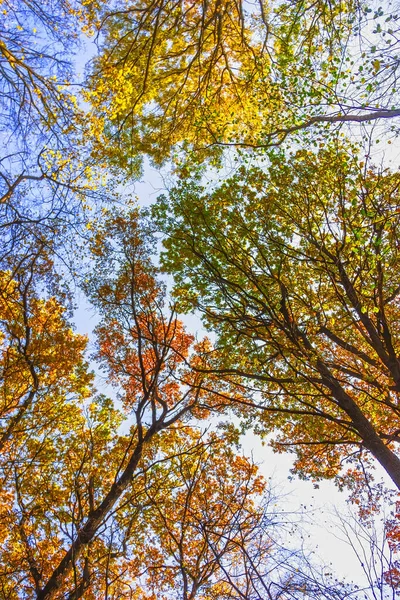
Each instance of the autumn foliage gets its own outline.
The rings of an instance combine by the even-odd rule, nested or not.
[[[373,159],[378,125],[385,143],[398,134],[399,17],[389,2],[383,7],[357,1],[131,0],[0,0],[0,600],[120,600],[328,600],[361,597],[362,592],[328,574],[296,540],[297,530],[252,459],[243,455],[240,435],[249,431],[267,440],[275,451],[294,454],[292,475],[311,480],[331,479],[348,492],[364,523],[380,510],[379,501],[392,497],[372,476],[377,463],[400,490],[399,192],[399,171]],[[396,507],[384,526],[391,562],[383,555],[380,578],[368,579],[371,596],[393,594],[399,588],[399,515]],[[145,157],[164,170],[167,192],[144,211],[131,197],[133,179],[140,177]],[[85,313],[80,303],[91,309],[95,324],[91,335],[76,332],[73,319]],[[179,313],[199,314],[211,336],[199,336]],[[83,60],[85,42],[92,58]]]
[[[398,175],[366,169],[349,150],[333,148],[318,154],[301,150],[286,162],[281,155],[272,158],[269,172],[258,169],[239,170],[238,174],[210,192],[193,182],[184,182],[166,198],[161,198],[155,213],[168,236],[165,242],[164,264],[169,271],[176,273],[176,291],[181,308],[198,308],[219,337],[218,349],[209,355],[209,369],[216,369],[224,379],[240,375],[250,383],[245,406],[253,406],[259,416],[258,432],[280,431],[273,443],[278,450],[290,448],[297,453],[296,471],[316,478],[337,476],[347,457],[363,473],[370,452],[381,464],[399,488],[400,463],[395,450],[399,428],[397,400],[399,379],[398,346]],[[254,399],[254,389],[261,391]]]
[[[197,354],[205,346],[194,342],[172,310],[165,306],[165,292],[149,259],[148,243],[134,209],[124,217],[105,215],[101,223],[92,226],[93,273],[86,277],[85,290],[103,317],[97,327],[97,358],[117,392],[117,401],[94,393],[92,376],[83,357],[87,339],[72,332],[63,309],[55,297],[39,299],[30,277],[2,272],[4,287],[1,306],[3,378],[2,429],[1,587],[4,598],[35,597],[39,599],[119,597],[150,599],[169,597],[179,588],[183,598],[238,598],[267,585],[273,594],[287,588],[296,593],[313,583],[309,573],[299,569],[293,558],[283,570],[264,515],[263,497],[267,493],[265,481],[257,474],[257,466],[233,450],[234,434],[203,433],[187,421],[193,416],[204,419],[213,410],[221,410],[230,395],[229,384],[215,381],[215,376],[199,372]]]

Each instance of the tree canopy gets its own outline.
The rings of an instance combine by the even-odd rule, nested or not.
[[[197,343],[165,304],[165,293],[149,260],[146,237],[138,226],[136,210],[124,217],[105,216],[103,223],[93,229],[92,246],[94,269],[86,284],[89,295],[103,316],[97,328],[97,357],[118,390],[118,404],[93,390],[92,376],[82,356],[87,340],[72,332],[56,299],[38,300],[30,287],[4,273],[6,295],[2,300],[1,325],[3,388],[0,474],[2,483],[0,587],[3,598],[97,598],[101,596],[145,599],[176,597],[177,591],[182,598],[262,598],[265,589],[273,599],[284,593],[300,600],[308,590],[313,598],[337,598],[339,583],[332,589],[310,569],[307,559],[298,551],[284,552],[275,536],[276,528],[262,500],[271,496],[255,464],[234,450],[235,436],[230,431],[206,434],[200,430],[200,422],[226,403],[232,387],[212,374],[202,374],[197,368],[204,343]],[[187,420],[195,416],[198,425]]]
[[[384,7],[371,7],[358,2],[300,0],[267,4],[264,0],[251,2],[220,0],[192,2],[145,0],[139,3],[117,2],[105,5],[100,13],[100,53],[93,63],[87,96],[94,108],[94,137],[96,150],[124,167],[131,165],[143,151],[160,164],[176,153],[179,160],[194,159],[201,162],[206,157],[218,158],[225,146],[261,149],[282,144],[285,140],[316,126],[326,135],[333,126],[345,123],[361,123],[400,117],[397,91],[398,41],[398,15],[390,3]]]
[[[398,134],[399,17],[395,4],[339,0],[107,0],[0,0],[0,600],[79,600],[172,600],[328,600],[394,598],[399,588],[399,510],[393,499],[400,488],[399,233],[399,169],[373,151],[380,139],[392,144]],[[341,581],[304,546],[300,523],[286,511],[254,459],[245,455],[239,443],[247,430],[267,439],[275,451],[294,453],[293,474],[316,482],[333,478],[358,506],[371,564],[365,589]],[[166,173],[170,189],[147,211],[132,199],[134,178],[147,177],[145,157]],[[74,312],[83,301],[95,313],[96,326],[90,336],[74,328]],[[382,503],[390,506],[383,531],[387,549],[378,548],[371,524]],[[199,313],[211,337],[201,337],[179,313]],[[390,485],[373,481],[376,462],[388,473]],[[90,39],[90,60],[82,57]]]
[[[398,458],[395,451],[399,429],[397,401],[399,369],[398,354],[398,203],[399,175],[368,168],[347,149],[331,148],[318,153],[301,150],[286,160],[280,153],[273,158],[269,169],[239,169],[237,174],[209,192],[194,182],[184,182],[156,207],[155,211],[168,237],[165,242],[164,266],[176,275],[176,293],[183,308],[195,308],[204,313],[207,322],[218,334],[217,351],[210,353],[209,361],[224,378],[236,374],[252,380],[262,395],[254,400],[250,393],[248,404],[260,409],[260,430],[280,430],[281,434],[274,443],[277,448],[294,447],[298,455],[296,470],[316,476],[334,477],[340,471],[344,457],[352,456],[363,462],[369,460],[363,455],[367,450],[382,464],[398,488],[400,483]]]

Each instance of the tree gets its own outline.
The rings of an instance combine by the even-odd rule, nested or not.
[[[176,236],[193,272],[202,301],[182,287],[182,299],[189,305],[200,305],[221,336],[216,350],[207,339],[197,343],[184,327],[149,256],[156,240],[130,204],[113,215],[104,208],[101,221],[87,222],[88,205],[103,200],[92,174],[99,171],[114,188],[121,182],[111,176],[122,167],[137,176],[143,152],[159,163],[186,153],[220,162],[224,146],[263,148],[282,144],[290,134],[307,131],[311,126],[397,117],[397,16],[377,10],[372,19],[377,30],[365,41],[371,21],[358,3],[297,0],[268,10],[264,2],[145,0],[132,3],[62,0],[44,0],[40,6],[30,0],[0,0],[0,393],[0,595],[6,599],[153,598],[181,594],[182,598],[340,598],[354,590],[317,578],[303,555],[280,548],[262,502],[266,487],[253,463],[233,451],[236,433],[231,425],[207,435],[198,433],[201,421],[234,408],[251,421],[257,411],[257,428],[263,433],[280,426],[277,448],[300,443],[296,468],[302,475],[336,476],[342,461],[356,451],[360,467],[350,474],[356,483],[368,466],[365,451],[378,458],[399,486],[397,399],[400,383],[397,349],[396,215],[397,176],[389,173],[361,172],[344,151],[322,153],[320,166],[307,151],[287,161],[271,154],[272,171],[245,170],[212,196],[223,207],[217,220],[192,196],[201,190],[188,184],[176,195],[176,206],[189,195],[188,213],[202,216],[199,224],[184,221]],[[76,243],[85,223],[92,258],[83,288],[100,315],[95,356],[117,391],[115,400],[96,394],[85,357],[86,337],[75,334],[69,320],[72,295],[65,271],[72,253],[74,275],[83,269]],[[82,32],[98,26],[100,47],[82,96],[72,60]],[[350,177],[362,210],[337,193]],[[268,226],[260,198],[266,193],[272,218]],[[172,264],[181,248],[171,241]],[[257,213],[264,219],[261,230],[253,220]],[[337,318],[342,328],[332,331],[331,320]],[[354,35],[362,48],[354,52]]]
[[[203,386],[204,376],[194,374],[182,367],[183,357],[187,357],[194,339],[185,332],[172,311],[166,318],[162,312],[163,290],[156,281],[137,228],[131,226],[121,217],[108,220],[106,230],[107,236],[102,237],[100,228],[96,234],[93,252],[98,257],[97,268],[101,267],[102,276],[99,281],[95,275],[90,285],[91,295],[105,316],[97,331],[99,342],[98,358],[107,366],[111,380],[121,388],[121,401],[134,420],[112,483],[103,497],[99,497],[77,531],[71,544],[38,595],[40,599],[51,598],[69,574],[75,562],[96,536],[98,530],[130,485],[145,450],[163,429],[170,428],[196,407],[204,393]],[[119,240],[119,250],[112,248]]]
[[[2,469],[3,493],[7,501],[4,512],[3,585],[5,597],[20,597],[29,594],[41,599],[54,598],[67,593],[69,598],[96,597],[123,558],[113,547],[120,548],[122,532],[116,527],[116,515],[121,500],[133,499],[141,489],[135,487],[135,475],[146,466],[146,452],[157,453],[157,438],[160,432],[179,423],[191,413],[201,416],[207,414],[213,395],[209,390],[210,377],[198,374],[184,364],[194,340],[184,330],[173,311],[167,317],[163,315],[164,290],[157,282],[147,255],[146,244],[139,234],[138,227],[120,217],[109,218],[104,228],[99,226],[94,233],[93,250],[101,277],[94,275],[88,284],[91,296],[105,316],[98,328],[98,357],[109,373],[110,379],[121,389],[120,400],[133,420],[128,432],[119,434],[118,429],[122,416],[107,399],[101,397],[88,404],[85,399],[90,378],[81,362],[84,342],[81,336],[73,336],[60,318],[55,299],[46,302],[31,300],[32,289],[10,281],[4,311],[4,340],[9,343],[4,354],[7,378],[3,388],[5,416],[10,418],[5,428]],[[17,446],[8,443],[14,433]],[[133,576],[128,564],[128,579]]]
[[[32,597],[42,600],[53,598],[154,598],[170,592],[174,578],[184,597],[262,598],[264,588],[275,599],[284,591],[300,598],[306,588],[314,599],[336,597],[310,572],[295,572],[301,561],[295,553],[284,552],[275,541],[261,499],[266,486],[253,463],[231,450],[236,434],[229,427],[226,434],[218,432],[206,436],[187,422],[192,415],[199,422],[214,410],[221,410],[235,391],[217,376],[200,373],[201,353],[208,343],[195,343],[172,311],[166,313],[164,290],[149,259],[150,238],[139,221],[136,209],[115,217],[105,213],[102,224],[92,224],[92,245],[95,267],[85,287],[103,316],[97,328],[97,356],[118,391],[118,404],[102,395],[93,396],[92,377],[82,356],[86,340],[72,332],[56,298],[39,299],[28,275],[2,273],[5,291],[1,304],[3,356],[2,417],[5,423],[0,460],[1,494],[0,527],[0,586],[2,597],[9,599]],[[292,564],[284,571],[274,552]]]
[[[115,2],[102,8],[99,18],[100,53],[94,61],[88,83],[90,90],[87,95],[93,107],[93,139],[97,153],[135,172],[140,153],[148,153],[158,164],[175,155],[180,160],[190,157],[201,163],[205,157],[220,158],[223,146],[263,149],[283,143],[287,137],[320,126],[327,136],[332,126],[349,122],[363,123],[381,119],[392,119],[400,115],[396,85],[397,78],[398,16],[387,6],[376,10],[357,1],[347,2],[298,0],[294,2],[267,4],[262,0],[255,2],[216,0],[209,2],[151,1],[144,0],[138,3]]]
[[[226,379],[244,376],[250,383],[242,411],[252,425],[258,414],[258,432],[265,434],[280,431],[272,443],[279,452],[288,449],[297,453],[295,472],[304,476],[335,478],[346,461],[354,462],[353,479],[368,471],[371,455],[379,461],[396,486],[400,488],[400,461],[396,448],[399,441],[399,369],[398,202],[399,174],[375,169],[363,163],[348,149],[332,147],[317,154],[302,149],[287,159],[282,154],[272,155],[270,169],[240,169],[236,175],[208,191],[195,182],[185,182],[171,191],[169,198],[161,198],[155,211],[159,223],[167,235],[163,264],[176,278],[175,290],[182,308],[200,310],[206,322],[218,335],[217,349],[208,356],[208,368]]]
[[[194,430],[175,431],[176,439],[173,443],[174,455],[170,461],[149,472],[145,491],[148,509],[145,519],[147,588],[153,592],[144,593],[143,598],[221,599],[302,598],[345,598],[352,589],[336,582],[326,581],[322,575],[314,573],[303,551],[296,549],[285,549],[281,537],[285,529],[293,535],[296,526],[291,516],[279,512],[279,499],[274,497],[264,479],[257,474],[257,467],[245,457],[234,454],[229,440],[219,432],[206,438]]]
[[[80,232],[86,219],[85,210],[94,199],[98,200],[102,197],[92,179],[94,160],[90,160],[88,149],[82,142],[84,114],[77,97],[80,86],[73,64],[76,52],[82,45],[80,37],[82,30],[90,26],[91,8],[73,0],[45,0],[39,4],[28,0],[8,0],[1,4],[0,19],[0,249],[0,267],[6,270],[10,262],[19,263],[17,254],[34,252],[38,245],[59,262],[70,265],[66,240],[74,232]]]
[[[35,264],[37,257],[33,257],[32,261],[23,263],[22,272],[17,272],[13,278],[10,272],[0,271],[1,292],[0,299],[0,330],[2,386],[0,408],[0,452],[7,448],[7,452],[17,453],[22,446],[27,443],[27,437],[41,431],[48,420],[55,419],[58,411],[70,395],[77,394],[82,400],[88,393],[91,376],[84,371],[86,363],[83,355],[87,341],[85,336],[74,334],[64,317],[65,310],[55,298],[41,299],[35,293],[32,280],[39,270]]]
[[[37,293],[37,278],[48,271],[46,256],[40,253],[22,261],[18,270],[14,265],[14,272],[1,271],[0,322],[1,377],[0,430],[1,527],[0,543],[2,548],[0,566],[1,593],[4,598],[17,598],[38,591],[44,573],[43,556],[58,552],[63,529],[64,497],[59,485],[62,477],[57,468],[68,445],[67,440],[73,439],[72,422],[79,428],[81,417],[79,405],[84,403],[91,392],[92,375],[88,373],[84,353],[87,341],[85,336],[74,334],[65,316],[65,310],[56,297],[40,297]],[[53,535],[53,528],[62,523],[58,536]]]

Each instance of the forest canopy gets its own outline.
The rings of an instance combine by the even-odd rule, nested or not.
[[[400,56],[399,18],[395,3],[325,0],[109,0],[42,0],[0,0],[0,599],[217,600],[275,600],[394,599],[400,588],[398,493],[400,489],[399,173],[395,148],[398,143],[400,108],[397,79]],[[254,458],[245,455],[240,443],[245,432],[261,437],[276,451],[294,455],[291,475],[314,482],[333,480],[357,508],[362,531],[343,525],[354,549],[361,534],[370,566],[364,586],[340,579],[304,546],[301,518],[288,513]],[[134,181],[146,177],[149,162],[164,175],[165,190],[148,210],[134,196]],[[73,324],[87,317],[86,306],[95,316],[94,331]],[[200,316],[208,336],[196,330],[184,312]],[[373,529],[374,515],[383,522],[382,547]],[[381,483],[378,466],[388,479]]]

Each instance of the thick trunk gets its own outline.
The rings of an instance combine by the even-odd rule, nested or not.
[[[143,441],[138,443],[133,454],[125,470],[119,479],[112,486],[108,494],[97,508],[89,517],[85,524],[79,531],[75,540],[60,562],[58,566],[53,572],[45,587],[37,594],[37,600],[51,600],[56,592],[60,589],[65,578],[73,566],[74,563],[81,553],[84,547],[92,540],[101,524],[117,501],[121,496],[129,484],[140,460],[145,442]]]
[[[368,449],[385,470],[396,486],[400,491],[400,459],[384,442],[368,419],[350,396],[346,392],[335,378],[331,374],[329,370],[324,363],[319,362],[318,369],[322,377],[323,382],[329,389],[340,407],[350,418],[354,427],[359,434],[364,446]]]

